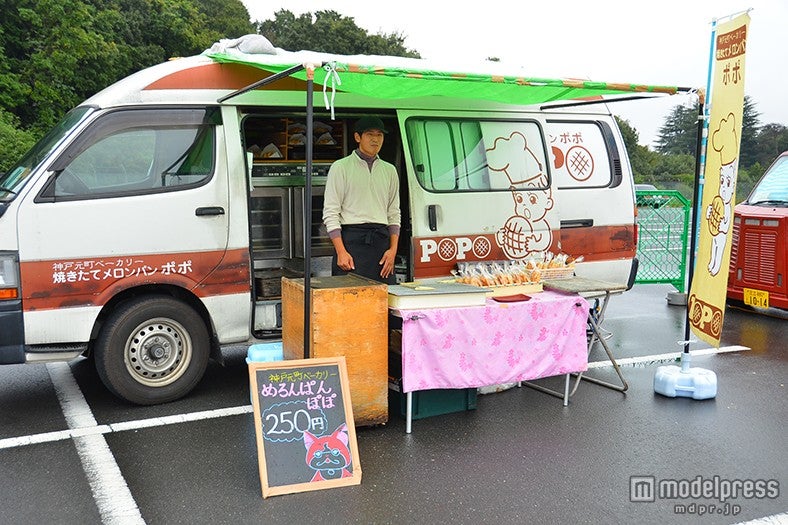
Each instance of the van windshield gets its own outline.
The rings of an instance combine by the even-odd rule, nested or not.
[[[6,172],[0,175],[0,202],[12,200],[26,182],[29,176],[41,162],[45,160],[63,139],[93,110],[89,107],[77,107],[68,112],[61,121],[30,149],[17,164],[13,166]]]
[[[781,156],[770,168],[764,175],[752,192],[747,200],[747,204],[752,205],[779,206],[785,207],[788,206],[788,156]]]

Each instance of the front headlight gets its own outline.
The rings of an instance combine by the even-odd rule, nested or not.
[[[17,254],[13,252],[0,252],[0,300],[19,299],[19,267]]]

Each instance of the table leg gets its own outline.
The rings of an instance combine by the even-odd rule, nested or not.
[[[566,374],[565,381],[564,391],[563,402],[563,406],[568,406],[569,396],[570,378],[570,374]]]
[[[565,386],[565,392],[560,392],[534,383],[529,381],[522,381],[521,384],[525,386],[564,400],[564,406],[568,406],[568,382]]]
[[[609,359],[613,365],[615,371],[621,382],[621,386],[595,378],[586,376],[583,373],[577,374],[577,379],[571,392],[570,396],[574,394],[578,387],[581,380],[584,380],[619,391],[624,392],[628,389],[628,384],[623,376],[620,368],[604,338],[599,332],[600,328],[596,318],[592,315],[588,315],[592,333],[589,342],[589,353],[597,340],[601,343]],[[604,314],[610,294],[606,294],[601,310],[600,317]]]
[[[406,433],[411,433],[412,423],[412,392],[408,392],[406,395]]]

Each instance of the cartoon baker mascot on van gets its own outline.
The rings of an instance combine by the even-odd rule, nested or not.
[[[514,203],[514,213],[496,233],[496,241],[508,258],[516,260],[525,258],[529,253],[546,251],[552,243],[552,234],[550,225],[546,219],[547,213],[554,205],[550,189],[545,189],[549,184],[542,165],[528,147],[526,137],[521,132],[512,132],[508,138],[497,137],[491,148],[486,151],[489,169],[505,173],[510,183],[510,189]]]
[[[738,142],[735,127],[735,117],[731,112],[726,119],[722,120],[717,129],[711,134],[711,145],[713,150],[719,153],[721,162],[720,173],[720,183],[718,193],[713,198],[706,210],[706,220],[712,237],[710,259],[708,265],[708,271],[713,276],[717,275],[720,271],[732,217],[732,200],[735,193],[735,187],[738,164]]]

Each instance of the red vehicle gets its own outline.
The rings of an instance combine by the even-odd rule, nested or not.
[[[766,171],[746,200],[735,207],[734,216],[733,237],[727,293],[728,299],[742,302],[747,305],[764,308],[773,307],[788,309],[788,284],[785,279],[788,266],[788,151],[781,154]]]

